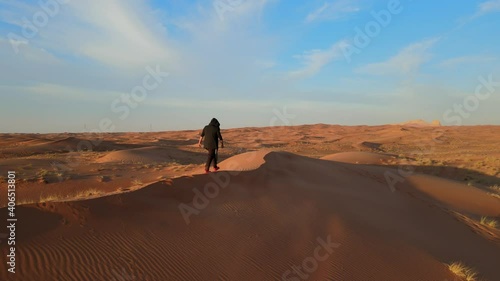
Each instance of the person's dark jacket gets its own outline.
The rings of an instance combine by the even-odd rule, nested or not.
[[[205,126],[201,134],[202,137],[204,137],[204,147],[207,149],[218,149],[218,143],[219,139],[223,140],[222,136],[220,132],[220,124],[217,119],[213,118],[210,123],[209,125]]]

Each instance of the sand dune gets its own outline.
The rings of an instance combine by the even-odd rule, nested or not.
[[[0,172],[17,170],[17,191],[18,205],[17,252],[17,275],[0,272],[0,280],[335,280],[460,280],[449,271],[445,263],[462,262],[478,272],[483,281],[499,281],[500,232],[497,228],[480,224],[481,217],[500,220],[500,201],[493,186],[500,184],[500,130],[495,126],[446,127],[393,125],[387,126],[343,126],[319,124],[289,127],[249,128],[223,130],[226,147],[219,150],[221,172],[204,175],[203,166],[207,152],[196,145],[198,131],[101,134],[102,142],[90,151],[74,150],[78,144],[92,141],[94,134],[0,134]],[[2,243],[0,262],[5,263],[7,247]],[[5,178],[1,178],[0,193],[7,194]],[[327,243],[332,248],[319,248],[320,260],[315,257],[318,247]],[[387,173],[395,176],[395,186],[388,183]],[[0,196],[0,206],[7,205],[6,196]],[[307,272],[303,270],[304,262],[314,268]],[[5,217],[6,208],[1,208],[0,213]],[[414,172],[404,174],[408,168]]]
[[[1,134],[0,132],[0,137],[3,147],[3,148],[16,147],[27,145],[30,145],[44,143],[51,141],[50,139],[46,138],[45,137],[38,134]]]
[[[500,217],[500,212],[499,199],[492,196],[479,189],[458,183],[458,182],[425,175],[413,175],[407,178],[410,184],[416,189],[430,197],[440,202],[448,208],[459,211],[461,213],[473,214],[480,216]]]
[[[421,119],[416,119],[418,120],[412,120],[401,123],[400,123],[397,125],[412,126],[416,127],[425,126],[441,126],[441,124],[439,120],[434,120],[431,122],[430,123],[426,121]]]
[[[468,186],[443,182],[435,178],[411,178],[393,194],[382,177],[382,167],[355,165],[305,157],[286,152],[256,151],[229,158],[220,164],[239,168],[225,172],[179,178],[168,182],[159,182],[133,192],[77,202],[49,203],[20,207],[19,212],[24,219],[19,222],[23,235],[18,240],[18,274],[13,277],[2,271],[1,280],[103,280],[183,280],[283,280],[302,280],[291,268],[304,265],[305,259],[315,265],[313,270],[301,272],[310,280],[458,280],[443,263],[461,261],[476,269],[485,280],[499,280],[498,262],[500,256],[498,232],[485,230],[454,213],[464,210],[478,214],[499,215],[500,201]],[[189,216],[181,214],[179,206],[189,206],[193,212]],[[325,260],[311,262],[317,249]],[[466,197],[482,203],[463,204]],[[441,186],[439,191],[429,191],[429,186]],[[460,191],[451,195],[447,189],[452,187]]]
[[[15,170],[21,172],[24,170],[36,170],[51,166],[52,162],[50,159],[30,159],[29,163],[26,163],[26,160],[22,159],[18,159],[14,158],[15,159],[0,159],[0,174],[5,175],[8,171]]]
[[[385,151],[381,148],[383,144],[381,143],[364,141],[356,145],[358,147],[362,149],[368,149],[372,151],[383,152]]]
[[[130,149],[111,152],[100,158],[95,161],[98,163],[109,163],[116,162],[133,163],[137,162],[148,163],[154,163],[167,162],[172,159],[169,155],[168,150],[163,149],[159,147],[144,147],[142,148]]]
[[[64,139],[43,141],[42,140],[28,141],[23,142],[21,145],[0,149],[0,157],[17,156],[26,156],[51,153],[68,153],[81,150],[88,151],[94,150],[101,151],[113,150],[119,148],[119,146],[112,142],[96,139],[85,139],[73,137],[65,137]]]
[[[398,156],[387,154],[378,153],[362,152],[344,152],[325,156],[320,159],[342,162],[356,164],[380,164],[385,163],[396,160]]]
[[[263,149],[265,150],[260,150],[249,152],[234,156],[218,164],[223,170],[238,171],[248,171],[257,169],[265,163],[264,157],[271,152],[271,150],[267,150]]]

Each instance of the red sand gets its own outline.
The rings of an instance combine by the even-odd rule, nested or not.
[[[206,175],[197,175],[202,165],[190,168],[185,165],[172,179],[155,181],[140,189],[92,199],[67,202],[50,202],[20,206],[16,210],[18,216],[16,274],[2,270],[0,280],[306,280],[350,280],[354,281],[377,280],[460,280],[447,268],[446,263],[461,262],[476,270],[482,279],[492,281],[500,280],[500,230],[478,224],[480,216],[500,219],[500,200],[482,190],[454,181],[416,173],[399,182],[392,193],[386,179],[387,172],[398,173],[396,163],[401,159],[392,155],[359,152],[327,156],[328,161],[285,152],[262,150],[229,157],[219,164],[224,170]],[[116,164],[102,163],[103,167],[141,176],[133,166],[105,166]],[[70,179],[66,182],[45,184],[45,188],[62,188],[80,179]],[[203,160],[204,156],[191,155],[187,148],[194,144],[177,139],[178,145],[186,145],[186,157]],[[148,148],[138,154],[154,162],[158,160]],[[157,172],[166,174],[174,173],[175,167],[166,166]],[[3,242],[1,264],[6,265],[7,248]],[[91,158],[98,159],[118,155],[116,151]],[[120,179],[114,178],[111,182],[99,184],[116,186]],[[2,218],[6,216],[7,208],[1,208]],[[120,153],[129,157],[130,149]],[[303,265],[315,267],[309,270],[304,269]],[[43,190],[43,183],[34,186]],[[318,261],[316,253],[325,258]]]

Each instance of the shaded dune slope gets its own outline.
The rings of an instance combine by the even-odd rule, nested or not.
[[[461,261],[479,271],[485,280],[500,280],[498,265],[500,254],[498,233],[489,233],[454,214],[453,204],[439,205],[440,200],[431,191],[421,197],[427,189],[415,187],[415,179],[406,181],[393,193],[384,181],[384,168],[313,159],[282,152],[252,152],[228,159],[220,165],[236,168],[228,172],[179,178],[169,182],[160,182],[133,192],[84,201],[51,203],[18,208],[20,219],[18,232],[25,234],[18,241],[18,274],[13,278],[2,270],[0,280],[62,280],[124,280],[128,277],[138,280],[281,280],[284,273],[314,254],[318,238],[332,241],[337,245],[312,273],[307,273],[309,280],[456,280],[443,263]],[[500,201],[496,198],[484,207],[474,206],[473,211],[500,215]],[[180,203],[197,209],[187,224],[179,209]],[[193,200],[199,193],[208,195],[208,199],[193,206]],[[461,186],[464,195],[474,193],[474,199],[483,200],[482,195]],[[425,185],[438,185],[443,183],[425,178]],[[6,263],[4,247],[1,262]],[[458,199],[450,197],[451,204]]]

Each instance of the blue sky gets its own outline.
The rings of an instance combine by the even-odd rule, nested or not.
[[[479,1],[343,0],[332,1],[236,0],[197,1],[165,0],[52,0],[30,1],[0,0],[0,54],[1,132],[129,131],[170,130],[199,129],[213,117],[217,117],[225,128],[252,126],[293,125],[321,123],[351,125],[363,124],[370,125],[396,123],[414,119],[439,120],[445,125],[500,124],[500,35],[500,0]]]

